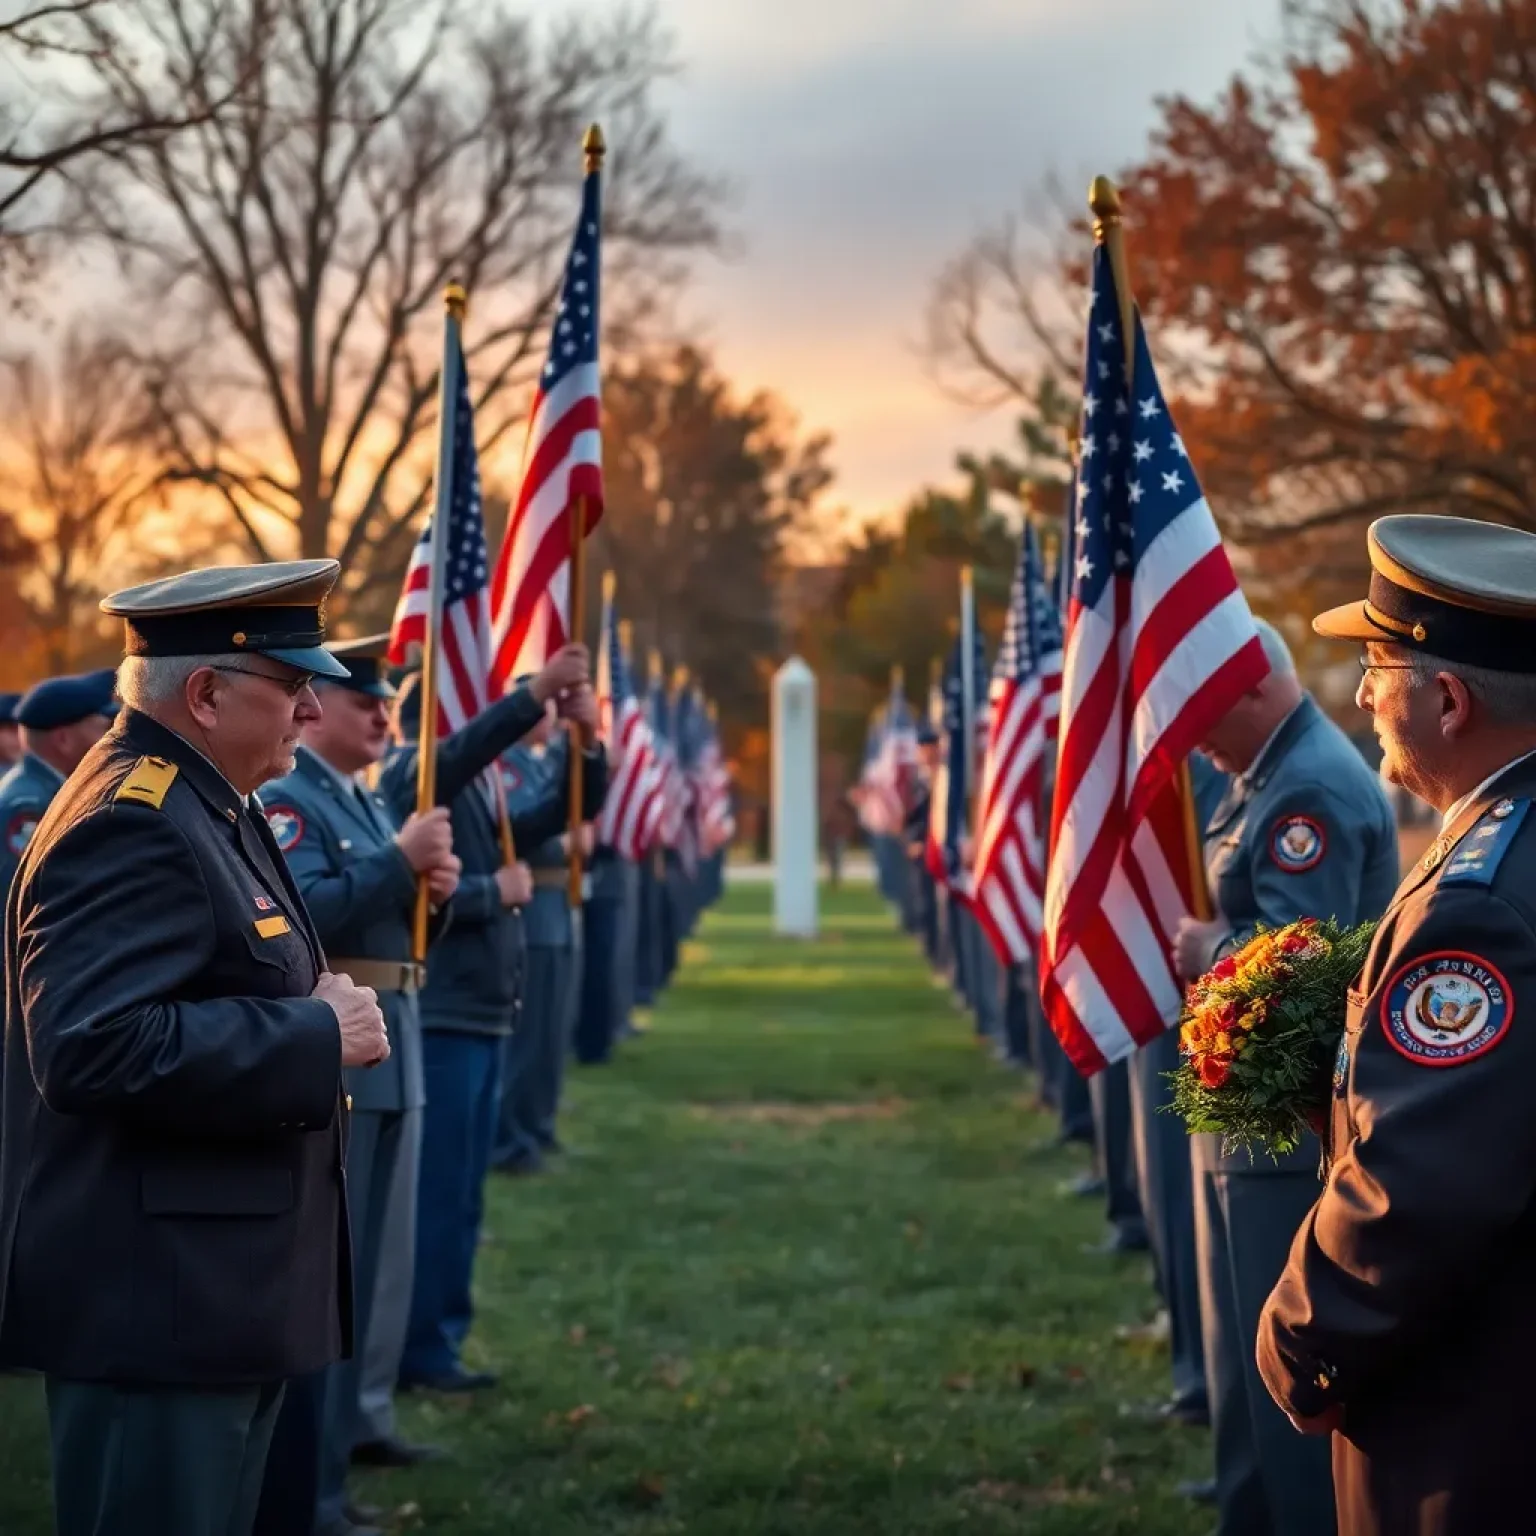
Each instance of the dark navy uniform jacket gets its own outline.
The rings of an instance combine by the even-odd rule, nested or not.
[[[1258,1364],[1280,1405],[1305,1418],[1341,1404],[1344,1428],[1333,1440],[1340,1529],[1354,1536],[1470,1536],[1526,1529],[1536,1349],[1536,808],[1536,759],[1526,758],[1493,781],[1460,810],[1393,895],[1351,996],[1335,1074],[1326,1184],[1292,1246],[1289,1263],[1260,1320]]]
[[[494,875],[503,862],[496,814],[489,790],[482,790],[481,764],[495,759],[539,723],[543,709],[525,687],[496,702],[438,747],[437,803],[450,806],[454,849],[464,868],[452,902],[452,925],[431,952],[426,987],[420,997],[423,1027],[499,1035],[512,1031],[522,969],[523,941],[520,913],[501,906]],[[379,791],[398,818],[415,808],[417,748],[404,747],[383,766]],[[510,818],[518,856],[562,830],[568,809],[563,795],[535,806],[527,818]],[[589,757],[584,794],[600,793],[606,782],[606,760],[600,749]]]
[[[319,941],[258,804],[249,806],[196,748],[147,717],[127,710],[71,777],[37,827],[10,893],[5,916],[6,994],[0,1142],[0,1361],[85,1380],[215,1387],[273,1382],[319,1369],[351,1347],[350,1255],[342,1173],[346,1114],[341,1091],[340,1033],[333,1009],[310,996],[325,962]]]
[[[395,840],[397,822],[380,795],[359,783],[345,780],[311,751],[300,747],[293,773],[262,788],[261,800],[278,845],[283,852],[335,970],[346,970],[345,959],[408,963],[411,958],[417,883],[415,874]],[[378,1066],[343,1073],[354,1110],[401,1111],[422,1107],[425,1102],[418,999],[414,992],[377,987],[390,1041],[390,1056]]]
[[[66,780],[53,767],[27,752],[0,779],[0,895],[8,889],[22,856],[42,815]]]

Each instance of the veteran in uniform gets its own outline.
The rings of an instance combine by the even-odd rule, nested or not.
[[[535,887],[523,917],[527,952],[524,1003],[517,1029],[505,1044],[494,1165],[503,1172],[532,1173],[542,1168],[544,1156],[561,1151],[556,1124],[577,996],[577,938],[569,897],[571,833],[567,830],[526,845]],[[548,719],[507,757],[506,779],[509,808],[525,816],[541,805],[565,805],[570,761],[567,735],[551,738],[554,720]],[[589,694],[588,707],[576,717],[584,751],[582,812],[599,812],[606,789],[606,756],[596,738],[596,705]],[[578,830],[584,860],[594,847],[590,822]]]
[[[347,1128],[341,1070],[383,1061],[389,1044],[374,992],[333,973],[253,791],[290,768],[302,728],[319,714],[310,678],[342,670],[323,648],[322,603],[339,570],[332,560],[190,572],[111,596],[101,606],[126,620],[128,657],[118,678],[125,709],[55,797],[26,849],[5,910],[6,1002],[0,1144],[0,1363],[45,1373],[58,1531],[65,1536],[243,1536],[250,1530],[284,1380],[326,1367],[352,1345],[351,1265],[342,1163]]]
[[[0,779],[0,892],[7,890],[22,855],[44,811],[94,743],[104,736],[119,708],[115,695],[115,673],[109,669],[78,676],[60,677],[41,682],[20,699],[12,713],[21,732],[22,756]]]
[[[1256,925],[1279,926],[1302,917],[1334,918],[1348,926],[1380,915],[1397,880],[1396,828],[1377,775],[1301,686],[1286,642],[1271,625],[1258,621],[1269,672],[1208,734],[1201,747],[1232,780],[1206,827],[1205,850],[1209,886],[1217,914],[1210,924],[1186,919],[1177,942],[1180,974],[1191,979],[1251,937]],[[1321,1446],[1298,1438],[1270,1401],[1253,1360],[1260,1310],[1283,1265],[1291,1240],[1316,1195],[1318,1150],[1314,1141],[1281,1160],[1239,1149],[1224,1154],[1219,1135],[1202,1134],[1190,1142],[1195,1181],[1195,1233],[1221,1536],[1321,1536],[1333,1528],[1328,1460]]]
[[[497,1382],[494,1372],[466,1370],[460,1352],[473,1318],[471,1283],[483,1212],[483,1189],[495,1129],[502,1043],[517,1017],[524,959],[521,912],[533,891],[528,867],[519,859],[505,864],[487,766],[540,723],[548,706],[569,713],[591,697],[586,647],[572,644],[437,747],[436,803],[449,808],[455,853],[463,865],[448,927],[435,947],[420,998],[426,1102],[422,1126],[414,1273],[400,1383],[403,1387],[458,1391],[487,1389]],[[385,800],[402,822],[416,805],[419,675],[403,683],[395,717],[400,749],[385,765],[378,785]],[[550,834],[565,817],[563,798],[526,823],[513,816],[511,826],[516,851]]]
[[[371,1439],[359,1424],[360,1364],[374,1347],[374,1295],[408,1293],[414,1254],[414,1208],[406,1247],[385,1252],[386,1217],[397,1197],[414,1206],[420,1114],[425,1101],[418,1001],[423,968],[412,961],[412,933],[418,880],[425,875],[435,910],[447,904],[459,882],[460,862],[453,854],[449,812],[442,806],[399,823],[381,797],[358,777],[382,758],[390,744],[390,710],[395,691],[382,672],[388,634],[327,646],[348,675],[315,682],[324,715],[306,725],[293,772],[261,791],[267,819],[286,858],[333,966],[377,992],[392,1048],[387,1063],[344,1074],[353,1112],[346,1161],[357,1299],[354,1355],[330,1369],[324,1388],[316,1536],[348,1531],[345,1477],[354,1446],[362,1443],[368,1464],[409,1465],[434,1453],[391,1434]],[[391,1380],[403,1349],[405,1317],[385,1318],[392,1353]]]
[[[1339,1526],[1346,1536],[1482,1536],[1529,1525],[1530,1387],[1536,1361],[1536,1032],[1523,1011],[1536,997],[1536,535],[1442,516],[1391,516],[1369,528],[1370,596],[1315,619],[1317,633],[1362,644],[1365,675],[1356,697],[1383,743],[1385,774],[1444,814],[1442,833],[1393,894],[1348,1003],[1326,1146],[1327,1177],[1262,1315],[1258,1364],[1275,1400],[1306,1434],[1330,1433]]]
[[[22,695],[15,692],[0,692],[0,772],[19,761],[22,752],[18,724],[15,718],[15,709]]]

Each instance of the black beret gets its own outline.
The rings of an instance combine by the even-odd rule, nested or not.
[[[114,696],[115,674],[110,668],[90,673],[41,681],[21,698],[15,712],[16,721],[30,730],[49,730],[71,725],[94,715],[111,717],[117,713],[119,706]]]

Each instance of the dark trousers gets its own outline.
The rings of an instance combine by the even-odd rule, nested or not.
[[[1255,1352],[1261,1309],[1285,1267],[1292,1238],[1318,1196],[1316,1141],[1310,1141],[1279,1168],[1249,1164],[1245,1154],[1223,1157],[1217,1135],[1201,1134],[1192,1138],[1204,1345],[1215,1452],[1220,1536],[1333,1536],[1335,1517],[1329,1437],[1300,1436],[1271,1398],[1256,1367]]]
[[[1173,1101],[1172,1084],[1165,1075],[1177,1069],[1180,1060],[1177,1030],[1168,1030],[1140,1050],[1130,1061],[1130,1103],[1139,1195],[1164,1301],[1169,1313],[1173,1398],[1190,1409],[1207,1409],[1208,1397],[1202,1338],[1199,1277],[1196,1256],[1193,1177],[1188,1134],[1180,1117],[1163,1109]]]
[[[1106,1187],[1106,1216],[1110,1224],[1130,1237],[1145,1238],[1145,1230],[1138,1193],[1132,1143],[1128,1063],[1120,1061],[1097,1073],[1089,1083],[1098,1158]]]
[[[403,1384],[436,1377],[455,1369],[472,1319],[471,1281],[483,1214],[483,1192],[495,1127],[500,1079],[501,1035],[427,1029],[423,1036],[423,1064],[427,1102],[423,1119],[411,1315],[400,1373]]]
[[[360,1390],[366,1345],[371,1329],[383,1255],[383,1243],[396,1167],[400,1158],[406,1124],[405,1111],[358,1111],[352,1116],[346,1166],[355,1281],[354,1348],[352,1358],[337,1362],[327,1374],[322,1425],[318,1510],[321,1523],[338,1521],[344,1512],[346,1479],[353,1445],[361,1437]],[[411,1256],[394,1254],[393,1263],[410,1262]]]
[[[323,1411],[328,1371],[320,1371],[288,1381],[272,1432],[255,1522],[252,1528],[253,1536],[282,1536],[310,1530],[314,1526],[319,1495]]]
[[[636,864],[626,861],[623,866],[623,891],[619,901],[614,966],[614,1030],[616,1039],[622,1039],[632,1031],[631,1013],[636,1003],[636,972],[639,942],[639,904],[640,870]]]
[[[634,1004],[639,1007],[651,1007],[663,986],[661,954],[661,886],[657,876],[655,857],[648,855],[641,861],[637,894],[638,914],[636,928],[634,971]]]
[[[674,855],[668,853],[664,876],[658,878],[656,906],[659,962],[658,971],[658,994],[669,983],[676,968],[681,937],[678,921],[680,910],[677,894],[678,885],[682,877],[680,865]]]
[[[1003,1040],[1009,1060],[1021,1066],[1033,1065],[1032,1038],[1029,1015],[1031,1001],[1028,988],[1028,972],[1026,967],[1009,965],[1004,973]]]
[[[597,1064],[609,1060],[617,1032],[618,1004],[618,969],[623,909],[622,899],[615,897],[593,897],[585,906],[578,1009],[573,1032],[575,1058],[583,1064]]]
[[[523,1005],[517,1030],[504,1047],[504,1074],[492,1154],[495,1165],[505,1167],[550,1148],[556,1143],[556,1119],[563,1082],[565,1057],[570,1047],[571,1018],[575,1001],[575,963],[580,954],[579,948],[529,944],[525,961]]]
[[[250,1536],[262,1487],[263,1473],[283,1391],[281,1384],[230,1392],[122,1387],[48,1377],[46,1391],[53,1469],[56,1536]],[[307,1532],[312,1504],[295,1532]]]

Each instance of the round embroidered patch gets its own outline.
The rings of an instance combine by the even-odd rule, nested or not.
[[[6,846],[10,854],[19,858],[29,844],[40,818],[37,812],[32,809],[15,813],[6,826],[5,838]]]
[[[1286,872],[1298,873],[1310,870],[1320,862],[1326,850],[1326,837],[1321,824],[1300,814],[1282,818],[1272,827],[1270,849],[1272,858],[1276,865]]]
[[[305,825],[302,815],[296,810],[287,806],[274,806],[266,808],[267,820],[279,849],[285,853],[298,846],[304,833]]]
[[[1451,1066],[1470,1060],[1490,1051],[1508,1030],[1514,1011],[1514,1000],[1503,975],[1479,956],[1461,951],[1441,951],[1425,955],[1398,971],[1389,982],[1382,1004],[1383,1024],[1390,1043],[1404,1056],[1425,1066]]]

